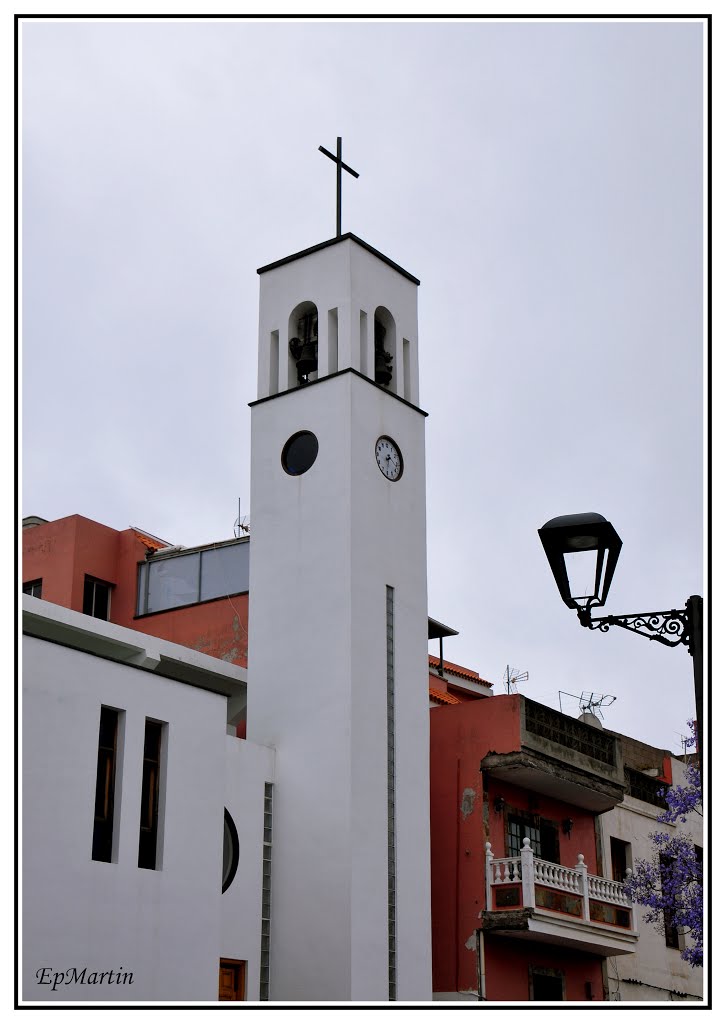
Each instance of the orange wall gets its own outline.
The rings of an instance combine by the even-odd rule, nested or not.
[[[73,516],[28,528],[23,531],[23,581],[28,582],[38,578],[42,579],[42,599],[82,612],[84,579],[87,574],[114,585],[111,600],[111,621],[125,624],[134,612],[136,562],[145,557],[146,549],[132,531],[119,532],[81,516]],[[129,578],[131,562],[133,577]]]
[[[484,953],[484,967],[486,982],[486,1000],[506,1002],[529,1001],[529,967],[559,970],[565,974],[565,1001],[584,1001],[586,997],[586,983],[590,981],[593,1001],[602,1001],[604,997],[601,963],[599,958],[558,946],[550,946],[494,936],[490,933],[485,936]]]
[[[248,637],[247,631],[249,594],[245,593],[185,607],[138,617],[130,623],[131,628],[162,638],[241,666],[247,667]]]
[[[146,558],[147,549],[134,530],[117,531],[81,516],[74,516],[28,528],[23,531],[23,582],[42,579],[42,599],[82,612],[85,575],[91,575],[112,585],[110,622],[180,644],[242,666],[247,665],[248,594],[241,594],[136,618],[138,563]]]
[[[593,873],[597,873],[594,817],[573,806],[488,777],[488,792],[484,793],[481,759],[490,752],[507,753],[520,750],[520,698],[517,694],[491,697],[460,705],[433,708],[430,713],[431,733],[431,844],[433,979],[435,992],[477,991],[476,930],[481,926],[479,915],[485,908],[485,843],[490,840],[495,856],[504,856],[504,814],[493,811],[493,800],[500,795],[513,807],[532,811],[558,822],[571,817],[574,825],[569,837],[560,831],[560,856],[562,863],[574,866],[580,852]],[[523,975],[527,994],[520,997],[509,994],[502,999],[529,998],[527,965],[542,946],[525,942],[512,945],[510,968],[520,981]],[[583,957],[582,962],[590,972],[600,978],[599,957]],[[571,951],[563,949],[555,955],[562,963],[571,961]],[[488,938],[486,943],[495,945],[502,940]]]

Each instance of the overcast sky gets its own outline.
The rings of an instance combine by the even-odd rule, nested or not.
[[[429,611],[461,633],[445,644],[445,657],[478,670],[500,692],[507,663],[530,673],[522,693],[559,709],[559,692],[608,694],[618,698],[604,713],[606,726],[676,751],[694,709],[692,663],[685,647],[672,650],[615,628],[606,634],[586,632],[559,599],[536,530],[556,515],[596,511],[612,521],[624,543],[606,613],[628,613],[682,607],[690,594],[703,593],[703,29],[699,22],[449,23],[27,22],[22,27],[23,514],[54,519],[77,513],[119,529],[138,526],[173,543],[189,546],[230,537],[238,506],[249,511],[250,402],[256,398],[258,267],[335,235],[335,168],[317,149],[343,137],[343,158],[361,174],[344,182],[343,225],[418,277],[421,400],[427,419]],[[577,714],[577,703],[563,696],[563,709]]]

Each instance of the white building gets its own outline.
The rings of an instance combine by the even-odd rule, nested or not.
[[[622,736],[628,747],[629,760],[639,766],[623,802],[599,818],[605,875],[622,880],[627,869],[633,869],[637,860],[652,860],[654,847],[649,834],[653,832],[689,832],[697,847],[703,848],[703,820],[700,814],[692,813],[685,824],[670,825],[656,820],[665,807],[658,793],[663,785],[662,778],[672,776],[673,786],[685,785],[684,763],[670,754]],[[660,929],[643,919],[645,908],[637,907],[639,940],[632,954],[626,958],[607,960],[609,1000],[625,1002],[703,1000],[703,969],[693,967],[679,956],[688,939],[674,929]]]
[[[355,236],[345,235],[261,269],[258,401],[252,403],[252,507],[256,538],[250,566],[249,695],[244,670],[196,652],[29,597],[24,599],[23,798],[24,999],[215,1000],[219,997],[300,1001],[427,1000],[431,998],[429,799],[424,419],[418,404],[417,279]],[[247,739],[228,734],[241,715],[247,702]],[[235,862],[235,832],[240,869],[223,893],[222,878]]]
[[[23,597],[22,798],[22,999],[27,1000],[218,1000],[221,985],[233,980],[249,999],[258,999],[264,941],[262,919],[263,865],[270,860],[264,813],[274,778],[274,751],[228,733],[246,697],[245,670],[224,661],[33,598]],[[237,864],[233,881],[223,893],[223,871],[228,877]]]

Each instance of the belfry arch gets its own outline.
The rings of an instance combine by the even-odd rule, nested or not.
[[[374,318],[374,368],[373,378],[376,383],[389,388],[392,392],[397,392],[397,333],[395,320],[389,310],[383,306],[378,306],[375,311]]]
[[[291,311],[288,321],[288,387],[292,388],[310,382],[318,378],[318,308],[312,301],[302,301]]]

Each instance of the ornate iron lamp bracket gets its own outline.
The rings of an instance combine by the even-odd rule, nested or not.
[[[581,625],[590,629],[607,632],[611,626],[617,626],[639,634],[670,647],[685,643],[692,655],[688,610],[684,609],[619,616],[612,615],[593,619],[588,608],[578,608],[578,615]]]

